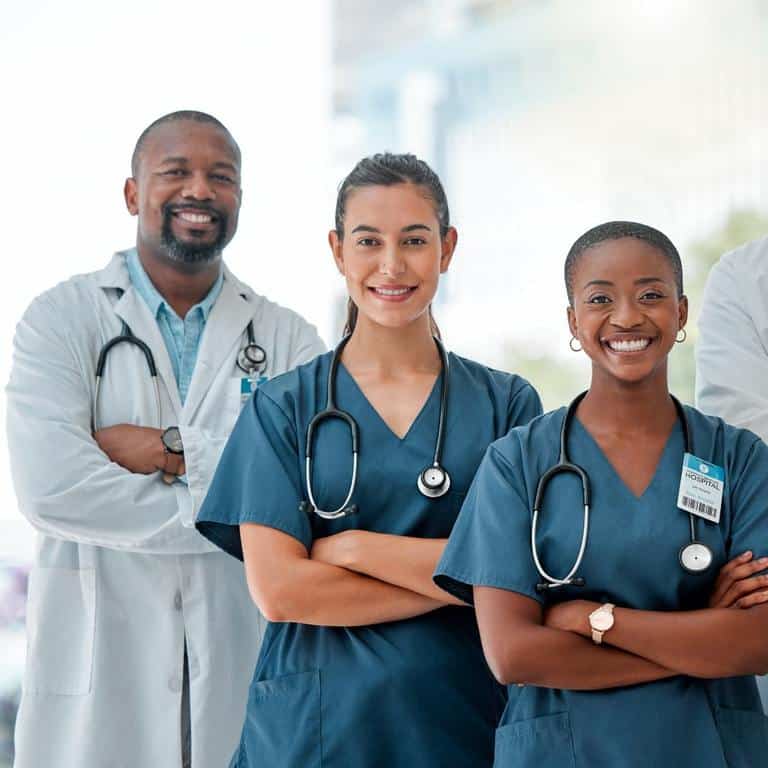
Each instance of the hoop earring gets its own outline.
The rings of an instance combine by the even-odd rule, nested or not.
[[[682,343],[686,341],[687,337],[687,332],[685,328],[681,328],[678,332],[675,339],[676,343]],[[682,338],[678,338],[680,333],[683,333]]]
[[[575,336],[572,336],[569,342],[569,348],[574,352],[578,352],[582,351],[582,347],[578,341]],[[579,345],[578,347],[574,346],[574,342],[575,342]]]

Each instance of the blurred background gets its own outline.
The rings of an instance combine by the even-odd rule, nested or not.
[[[33,296],[74,273],[100,269],[113,251],[133,244],[135,221],[125,213],[121,192],[134,142],[145,125],[166,112],[189,107],[213,113],[229,126],[244,151],[244,197],[240,229],[226,256],[234,272],[260,292],[296,309],[318,326],[329,345],[339,336],[345,296],[326,246],[338,183],[362,155],[383,150],[415,152],[431,163],[443,179],[460,239],[451,271],[444,279],[435,313],[450,348],[499,368],[520,372],[538,387],[547,408],[559,405],[583,388],[589,377],[585,359],[569,351],[561,267],[569,246],[587,227],[619,217],[646,222],[665,231],[681,250],[692,311],[688,341],[674,350],[672,389],[688,403],[693,399],[693,349],[700,296],[708,269],[725,250],[768,232],[768,47],[768,1],[696,0],[296,0],[285,2],[138,0],[123,5],[86,0],[31,0],[0,5],[0,88],[3,182],[0,186],[5,276],[0,285],[0,380],[7,381],[14,325]],[[0,767],[11,763],[13,722],[24,658],[24,602],[26,575],[34,553],[34,533],[16,511],[4,442],[0,451]]]

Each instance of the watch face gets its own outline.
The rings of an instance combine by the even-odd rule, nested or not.
[[[162,435],[162,439],[163,443],[169,452],[178,454],[183,453],[183,445],[180,430],[176,427],[169,427]]]
[[[591,617],[591,626],[598,631],[605,631],[611,628],[614,622],[614,618],[612,614],[607,611],[596,611]]]

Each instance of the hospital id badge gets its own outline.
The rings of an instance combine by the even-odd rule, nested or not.
[[[253,377],[242,377],[241,380],[240,397],[241,407],[250,399],[251,395],[255,392],[259,385],[267,381],[267,377],[262,375],[257,379]]]
[[[717,525],[720,519],[725,473],[723,468],[705,461],[689,453],[685,453],[684,458],[677,502],[677,506],[684,511],[702,518]]]

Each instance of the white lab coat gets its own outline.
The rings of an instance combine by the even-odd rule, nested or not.
[[[696,350],[696,405],[705,413],[719,416],[729,423],[749,429],[768,442],[768,238],[762,238],[725,254],[712,269],[707,281],[699,322],[699,338]],[[768,712],[768,677],[758,679],[764,707]],[[763,552],[756,552],[755,556],[768,556],[768,540]]]
[[[30,581],[28,612],[28,656],[16,734],[16,768],[169,768],[181,765],[180,718],[184,637],[189,655],[193,768],[226,766],[239,740],[249,685],[265,624],[249,597],[241,564],[217,549],[195,531],[193,523],[224,444],[239,413],[241,372],[236,366],[236,355],[245,343],[247,321],[253,318],[256,342],[267,351],[269,378],[324,351],[316,330],[296,314],[260,297],[225,270],[223,289],[207,320],[186,402],[182,407],[165,343],[148,307],[131,285],[122,254],[117,253],[105,270],[69,279],[33,301],[17,327],[8,396],[7,423],[12,472],[20,510],[39,531],[38,553]],[[93,439],[90,428],[97,358],[102,345],[121,331],[121,319],[151,348],[158,366],[163,426],[180,425],[184,445],[188,483],[163,484],[160,475],[132,474],[109,460]],[[99,426],[122,423],[157,426],[154,394],[145,360],[138,350],[123,343],[112,350],[102,385]]]

